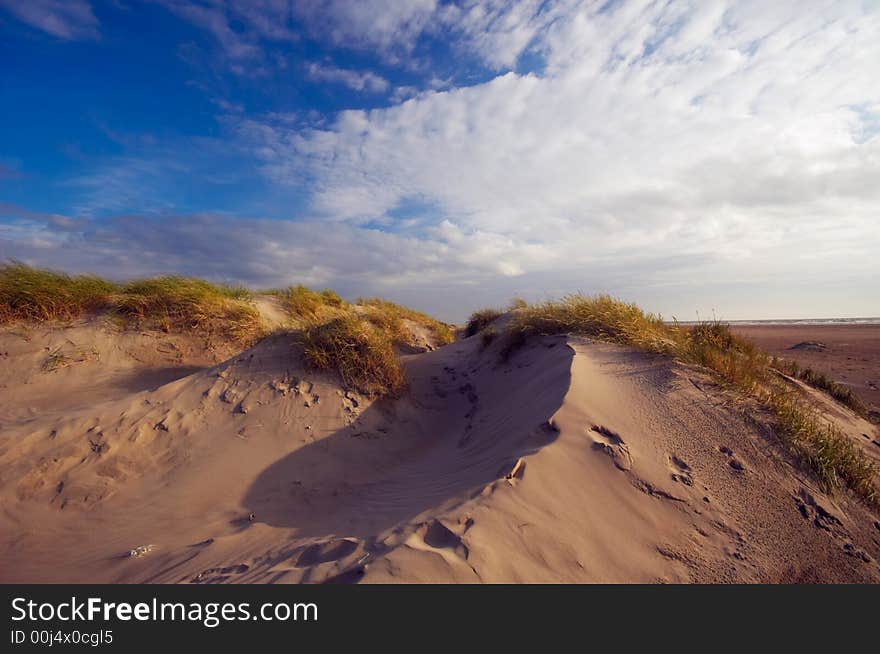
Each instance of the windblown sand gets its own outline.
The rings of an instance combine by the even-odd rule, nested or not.
[[[403,358],[412,389],[399,401],[373,401],[342,389],[333,377],[306,369],[290,335],[278,334],[228,359],[196,339],[148,333],[118,333],[103,324],[85,323],[68,329],[11,329],[0,335],[0,582],[875,582],[880,580],[880,522],[864,505],[842,492],[829,496],[777,444],[758,409],[721,390],[705,373],[662,357],[566,336],[539,339],[502,364],[493,346],[483,351],[477,337]]]

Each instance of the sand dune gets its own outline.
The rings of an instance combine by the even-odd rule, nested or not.
[[[840,492],[830,498],[776,446],[758,410],[729,395],[700,371],[662,357],[568,336],[540,338],[502,364],[492,346],[483,350],[477,337],[403,356],[411,391],[401,400],[373,401],[341,388],[335,378],[307,370],[291,335],[279,333],[224,361],[197,339],[148,333],[117,333],[100,324],[84,323],[69,329],[3,333],[0,339],[0,471],[0,582],[591,582],[880,581],[880,524],[861,503]],[[840,408],[840,420],[855,419]]]

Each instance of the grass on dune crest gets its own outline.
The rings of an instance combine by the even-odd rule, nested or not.
[[[0,324],[16,321],[68,321],[90,313],[102,313],[110,316],[123,327],[156,328],[171,332],[190,332],[240,345],[251,344],[267,333],[268,329],[254,301],[254,294],[245,288],[220,285],[197,279],[179,276],[164,276],[118,284],[91,276],[72,276],[34,268],[15,261],[0,266]],[[361,299],[357,305],[349,304],[331,289],[317,291],[299,285],[265,292],[278,298],[290,317],[290,325],[302,341],[307,361],[316,368],[336,370],[345,385],[371,396],[398,395],[406,386],[403,370],[394,347],[400,345],[416,345],[417,339],[407,321],[425,327],[439,345],[453,342],[454,334],[452,327],[425,314],[379,298]]]
[[[122,286],[113,306],[113,311],[126,321],[145,326],[157,326],[165,331],[196,332],[209,334],[240,342],[252,341],[261,335],[264,329],[260,314],[253,304],[250,291],[243,288],[218,285],[197,279],[175,276],[166,276],[130,282]]]
[[[316,368],[324,370],[336,370],[344,385],[369,396],[397,396],[406,389],[405,377],[397,355],[394,350],[391,338],[364,318],[353,313],[349,313],[325,323],[312,325],[302,331],[302,341],[304,356]]]
[[[318,318],[323,314],[332,313],[347,306],[347,304],[340,296],[330,289],[319,291],[312,290],[300,284],[283,289],[269,291],[269,293],[279,298],[283,306],[295,321],[312,321]]]
[[[118,292],[117,285],[94,276],[71,276],[46,270],[36,269],[19,262],[13,261],[0,267],[0,324],[17,320],[39,321],[68,320],[75,318],[87,311],[97,310],[109,306],[114,293]]]
[[[775,419],[775,431],[783,443],[798,457],[805,461],[826,488],[837,488],[843,483],[876,507],[880,498],[874,480],[877,473],[876,465],[844,434],[827,422],[772,370],[780,364],[748,340],[734,334],[728,325],[717,321],[688,326],[667,323],[659,316],[644,312],[635,305],[623,302],[606,295],[592,297],[576,293],[560,299],[518,307],[499,336],[501,357],[509,357],[532,336],[570,333],[635,347],[647,351],[671,355],[683,361],[708,368],[723,383],[757,400],[771,411]],[[496,338],[486,326],[500,314],[492,309],[472,315],[466,333],[480,334],[484,346]],[[812,384],[833,391],[833,382],[819,382]],[[852,407],[841,392],[842,399],[832,392],[833,396]],[[800,370],[796,376],[807,381]]]
[[[175,276],[158,277],[119,284],[92,276],[73,276],[35,268],[14,261],[0,267],[0,324],[15,321],[69,321],[90,313],[103,312],[110,314],[125,327],[155,328],[167,331],[196,332],[237,342],[250,342],[263,332],[262,321],[246,289],[217,285],[201,280]]]
[[[431,333],[438,345],[445,345],[455,341],[455,336],[452,326],[437,320],[426,314],[380,298],[359,298],[357,302],[360,306],[365,307],[368,319],[377,323],[378,326],[385,326],[393,332],[400,343],[410,345],[408,331],[403,324],[403,320],[408,320],[425,328]]]
[[[503,311],[492,308],[487,308],[473,313],[468,320],[465,326],[464,333],[465,337],[473,336],[481,332],[494,321],[504,315]]]
[[[590,297],[579,295],[569,295],[558,301],[548,301],[527,305],[514,311],[506,328],[507,342],[505,352],[510,353],[531,334],[542,334],[575,333],[607,341],[637,346],[654,351],[673,353],[675,342],[669,329],[660,317],[645,313],[635,305],[622,302],[605,295]]]
[[[836,383],[825,374],[814,370],[808,367],[803,368],[796,362],[776,357],[771,360],[771,366],[782,373],[800,380],[812,387],[824,391],[837,401],[863,417],[867,415],[867,407],[849,387]]]
[[[314,310],[312,319],[306,323],[302,333],[303,350],[306,361],[316,368],[336,371],[345,386],[372,397],[399,396],[407,387],[404,372],[394,346],[417,344],[412,331],[404,322],[410,321],[427,328],[439,346],[454,341],[454,334],[450,326],[438,321],[423,313],[377,298],[360,298],[354,304],[332,305],[329,312],[327,308]]]

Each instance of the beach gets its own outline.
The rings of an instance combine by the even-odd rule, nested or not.
[[[734,331],[755,341],[761,348],[774,355],[795,361],[799,364],[825,373],[835,381],[851,387],[873,413],[874,423],[880,419],[880,346],[880,324],[732,324]]]

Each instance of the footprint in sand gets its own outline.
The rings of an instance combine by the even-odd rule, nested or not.
[[[437,549],[450,549],[463,559],[467,559],[469,554],[469,550],[460,537],[438,520],[433,520],[424,524],[418,533],[426,544],[431,547]]]
[[[725,446],[721,446],[719,449],[721,453],[725,454],[728,460],[728,464],[730,468],[737,472],[744,472],[745,468],[744,464],[737,458],[734,455],[733,451],[729,447]]]
[[[359,541],[352,539],[333,539],[328,541],[313,544],[305,548],[297,559],[294,565],[299,568],[309,567],[324,563],[340,560],[353,553],[359,547]]]
[[[628,471],[632,469],[633,459],[623,439],[615,432],[601,425],[593,425],[590,430],[598,436],[593,437],[593,442],[592,449],[604,453],[610,457],[617,468],[623,471]]]
[[[251,568],[246,564],[239,564],[220,568],[212,568],[204,570],[200,572],[191,579],[192,583],[197,584],[219,583],[227,581],[231,576],[244,574]]]
[[[458,392],[463,395],[466,395],[468,400],[472,404],[476,404],[478,400],[478,397],[475,391],[475,387],[470,383],[466,383],[458,388]]]
[[[674,481],[682,483],[688,486],[693,486],[694,481],[691,468],[686,462],[675,455],[670,455],[669,459],[670,463],[671,478]]]
[[[866,563],[873,563],[873,558],[866,552],[858,548],[852,543],[845,543],[843,547],[845,553]]]
[[[802,488],[798,495],[794,498],[798,509],[804,518],[812,522],[815,527],[822,529],[831,533],[836,533],[842,528],[843,524],[841,520],[828,508],[824,506],[811,494]]]

